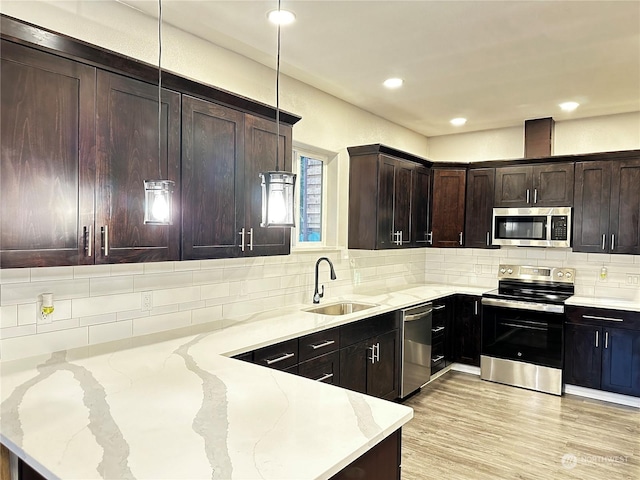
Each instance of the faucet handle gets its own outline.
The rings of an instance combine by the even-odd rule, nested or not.
[[[323,298],[324,296],[324,285],[321,285],[321,290],[318,294],[319,298]]]

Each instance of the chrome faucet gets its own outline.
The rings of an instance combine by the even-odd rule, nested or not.
[[[331,280],[335,280],[337,278],[335,272],[332,262],[326,257],[320,257],[317,261],[315,267],[315,287],[313,299],[313,303],[316,304],[320,303],[320,298],[323,298],[324,294],[324,286],[323,284],[321,293],[318,288],[318,282],[319,264],[324,260],[329,264],[330,268],[330,274]]]

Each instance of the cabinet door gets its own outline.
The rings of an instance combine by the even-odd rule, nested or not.
[[[260,226],[262,219],[262,202],[260,172],[276,170],[276,140],[277,130],[275,122],[249,115],[245,115],[245,141],[244,186],[245,220],[246,238],[244,255],[254,256],[288,254],[290,250],[290,228],[264,228]],[[292,165],[292,130],[290,126],[281,125],[279,131],[279,145],[278,150],[280,170],[291,171]]]
[[[602,355],[602,389],[623,394],[640,396],[640,331],[604,327],[604,347]]]
[[[563,376],[566,383],[591,388],[599,389],[601,384],[602,345],[603,341],[602,334],[602,328],[597,326],[573,324],[565,324],[565,352]]]
[[[182,193],[183,216],[182,259],[226,258],[237,256],[241,253],[241,237],[239,233],[243,225],[243,213],[242,205],[244,180],[243,173],[244,145],[244,113],[189,96],[183,96],[182,111]]]
[[[479,248],[491,248],[491,238],[495,177],[495,168],[481,168],[468,170],[467,179],[466,210],[465,214],[466,218],[464,234],[464,244],[466,247]]]
[[[381,155],[379,160],[378,181],[378,200],[377,223],[377,248],[382,249],[390,248],[396,246],[393,227],[394,225],[394,196],[396,165],[396,160],[390,157]]]
[[[533,196],[530,203],[535,206],[558,206],[565,207],[573,205],[574,195],[574,163],[558,163],[554,164],[533,165]]]
[[[580,252],[591,252],[600,253],[607,252],[610,244],[608,235],[609,229],[611,187],[611,167],[609,162],[577,162],[575,168],[575,185],[573,243],[573,251]]]
[[[532,166],[517,166],[515,167],[504,167],[496,168],[495,187],[495,207],[516,207],[529,205],[532,200]]]
[[[465,193],[466,175],[466,170],[460,169],[435,169],[433,173],[433,200],[432,219],[433,247],[460,247],[464,228]]]
[[[480,366],[480,348],[481,334],[480,311],[480,297],[458,295],[456,296],[454,312],[454,361],[470,365]]]
[[[88,250],[89,229],[93,227],[93,178],[95,143],[95,69],[78,63],[1,40],[1,80],[0,141],[2,146],[0,174],[0,265],[4,268],[67,265],[93,263],[93,258]]]
[[[381,398],[391,400],[398,397],[399,347],[398,331],[397,329],[377,337],[371,341],[371,345],[376,345],[376,361],[367,363],[367,389],[366,393]]]
[[[431,180],[431,173],[430,169],[423,167],[417,167],[414,172],[414,181],[412,207],[413,219],[413,233],[414,237],[412,243],[417,246],[428,246],[430,241],[429,208]]]
[[[340,370],[340,386],[361,393],[367,393],[367,371],[368,365],[372,360],[372,347],[373,343],[369,340],[365,340],[340,350],[340,358],[339,362]]]
[[[412,210],[413,169],[413,166],[405,162],[397,162],[394,179],[393,208],[393,225],[392,230],[397,236],[398,246],[407,245],[411,243],[412,234],[411,230],[412,224],[411,220]]]
[[[611,191],[610,226],[609,232],[610,238],[609,244],[611,253],[640,254],[640,158],[636,159],[612,162]]]
[[[179,165],[180,161],[180,94],[166,90],[162,91],[161,140],[161,154],[158,160],[158,91],[157,86],[107,72],[98,71],[96,196],[96,263],[111,263],[179,260],[180,201]],[[173,196],[173,225],[144,225],[144,180],[160,178],[176,181],[176,186]]]

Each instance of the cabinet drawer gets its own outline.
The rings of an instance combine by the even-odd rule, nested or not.
[[[592,307],[566,306],[566,317],[568,322],[576,324],[580,324],[602,326],[607,326],[619,328],[627,328],[636,330],[640,330],[640,312],[597,308]]]
[[[316,357],[338,350],[340,347],[340,333],[339,328],[335,328],[322,331],[299,338],[299,361],[304,362],[312,358]]]
[[[446,326],[446,321],[450,313],[449,301],[433,301],[433,311],[432,324],[434,329],[438,327],[442,327]]]
[[[295,365],[299,362],[298,347],[298,339],[292,339],[254,351],[254,363],[276,369],[283,370]]]
[[[391,312],[382,315],[345,325],[340,328],[340,344],[342,348],[382,334],[394,329],[398,328],[398,316],[399,312]]]
[[[253,353],[252,351],[236,355],[232,357],[232,358],[251,363],[253,362]]]
[[[339,363],[340,353],[337,351],[316,357],[301,363],[298,366],[298,374],[306,378],[331,384],[338,385],[340,372]]]

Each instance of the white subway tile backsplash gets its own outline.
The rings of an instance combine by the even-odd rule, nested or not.
[[[158,273],[173,272],[175,269],[175,262],[170,261],[168,262],[162,262],[144,263],[144,271],[145,275],[148,274]]]
[[[138,309],[134,310],[122,311],[116,312],[116,321],[124,321],[126,320],[150,316],[150,311],[145,311]]]
[[[117,321],[117,313],[110,313],[106,314],[103,314],[84,317],[79,318],[79,326],[88,326],[106,323],[115,322]]]
[[[192,280],[194,285],[202,285],[214,283],[220,283],[225,280],[224,275],[224,269],[220,268],[214,269],[205,269],[192,272]]]
[[[108,323],[89,326],[88,331],[88,342],[92,345],[105,342],[118,340],[128,338],[133,335],[133,320],[124,321],[115,323]]]
[[[17,283],[26,283],[31,281],[31,269],[25,268],[19,269],[0,269],[0,284]]]
[[[181,271],[197,271],[201,269],[201,260],[188,260],[186,261],[182,261],[174,262],[174,268],[176,272]]]
[[[117,276],[113,277],[108,277],[90,278],[90,295],[93,296],[108,295],[124,293],[130,293],[134,292],[134,276]]]
[[[170,304],[172,305],[159,306],[161,307],[153,308],[150,312],[150,316],[163,315],[173,313],[175,313],[179,311],[178,305],[176,304]]]
[[[141,263],[136,263],[132,264],[117,264],[111,265],[111,275],[112,277],[124,275],[143,275],[145,272],[145,264]]]
[[[35,324],[31,325],[27,325],[17,326],[5,328],[0,329],[0,339],[12,338],[21,336],[34,335],[36,332],[36,328]]]
[[[89,296],[89,279],[80,279],[78,280],[40,281],[28,283],[16,283],[4,284],[0,286],[0,297],[3,305],[38,302],[42,293],[54,293],[54,302],[63,299],[67,299],[80,298]]]
[[[9,305],[0,307],[0,329],[18,326],[18,310],[17,305]]]
[[[191,324],[191,312],[176,312],[168,314],[157,315],[141,318],[133,319],[132,335],[135,336],[148,334],[187,326]]]
[[[134,277],[134,291],[138,292],[141,291],[161,289],[184,287],[193,285],[193,272],[189,271],[185,272],[178,272],[154,274],[147,274]]]
[[[207,307],[206,306],[206,302],[203,300],[197,300],[199,301],[195,301],[184,303],[180,303],[178,306],[178,310],[181,311],[186,311],[199,309]]]
[[[201,299],[201,286],[190,286],[188,287],[154,290],[152,293],[152,304],[154,309],[161,306],[197,301]]]
[[[21,325],[33,324],[37,322],[39,318],[39,313],[37,309],[38,304],[34,303],[28,304],[22,304],[17,306],[18,318],[18,324]],[[57,304],[61,302],[56,302]]]
[[[70,329],[79,327],[79,319],[66,319],[68,320],[53,321],[50,323],[39,323],[36,325],[38,334],[50,332],[54,331]]]
[[[62,280],[70,280],[74,278],[74,267],[70,266],[66,266],[64,267],[56,267],[34,268],[31,269],[31,282],[45,281],[46,282]]]
[[[54,312],[49,316],[53,322],[72,318],[72,310],[71,308],[72,304],[72,300],[54,300]],[[34,321],[38,322],[41,316],[41,309],[42,305],[39,301],[35,306],[35,311],[33,311],[33,317]],[[21,314],[28,315],[26,311]],[[31,314],[31,308],[29,313]]]
[[[192,310],[192,324],[196,324],[207,323],[211,322],[214,324],[219,324],[221,329],[223,325],[222,305],[212,306],[214,307],[199,308]]]
[[[74,278],[88,278],[107,277],[111,277],[111,265],[83,265],[73,267],[73,272]]]
[[[126,310],[140,309],[142,301],[140,293],[132,293],[128,294],[111,295],[81,298],[72,300],[72,313],[74,317],[84,317],[98,314],[111,313]]]

